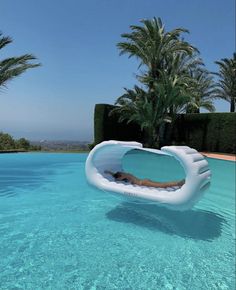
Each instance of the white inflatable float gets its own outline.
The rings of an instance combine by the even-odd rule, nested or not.
[[[191,208],[201,197],[203,193],[209,186],[211,173],[208,166],[208,163],[202,155],[194,149],[187,146],[167,146],[163,147],[159,150],[147,148],[143,148],[141,143],[134,142],[104,141],[93,148],[86,161],[86,176],[89,183],[94,186],[102,190],[149,200],[174,210],[186,210]],[[182,187],[172,187],[164,188],[148,187],[136,185],[119,181],[115,181],[113,177],[104,173],[105,170],[109,170],[113,172],[123,171],[122,164],[122,159],[127,152],[133,149],[147,151],[156,154],[162,154],[172,156],[178,160],[184,169],[186,174],[185,183]]]

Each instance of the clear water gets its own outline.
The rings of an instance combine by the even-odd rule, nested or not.
[[[208,159],[213,174],[212,185],[201,201],[192,210],[185,212],[170,211],[153,204],[145,204],[97,190],[87,185],[84,172],[86,154],[12,154],[0,155],[0,289],[154,289],[235,289],[235,162]],[[183,177],[183,172],[178,163],[169,157],[153,157],[147,153],[140,155],[134,153],[126,156],[124,163],[125,169],[139,176],[162,180],[178,179]]]

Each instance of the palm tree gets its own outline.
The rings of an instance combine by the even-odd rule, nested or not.
[[[216,97],[218,97],[230,102],[230,112],[235,112],[236,102],[236,53],[234,53],[232,58],[231,59],[225,58],[215,62],[219,67],[219,72],[215,73],[219,78],[218,82],[217,83],[217,90]]]
[[[160,82],[154,84],[154,93],[159,96],[154,103],[150,95],[151,93],[137,86],[132,89],[125,89],[125,94],[118,98],[115,104],[117,107],[110,112],[113,114],[118,113],[119,121],[126,121],[127,123],[134,122],[140,126],[141,130],[145,131],[147,139],[146,141],[148,146],[152,147],[159,146],[160,142],[161,132],[165,123],[171,123],[174,115],[189,99],[188,95],[181,94],[181,97],[176,98],[176,96],[180,94],[182,87],[177,85],[171,78],[163,78],[167,76],[164,75]],[[174,106],[174,112],[169,111],[171,106]]]
[[[126,121],[127,123],[134,122],[140,126],[141,130],[144,130],[147,136],[147,142],[149,146],[155,146],[157,141],[157,136],[156,132],[158,123],[163,119],[163,108],[154,106],[150,99],[148,92],[137,86],[135,86],[134,89],[125,89],[125,94],[118,98],[115,104],[117,107],[110,113],[113,114],[118,113],[119,121]],[[159,115],[160,111],[162,114]]]
[[[212,92],[213,88],[212,77],[203,68],[203,63],[199,56],[199,51],[187,42],[180,38],[183,33],[188,32],[186,29],[178,28],[166,33],[163,23],[160,18],[150,20],[141,20],[142,26],[130,26],[132,32],[120,35],[127,40],[117,44],[121,54],[128,54],[129,57],[136,57],[139,61],[139,68],[145,69],[136,77],[145,87],[147,91],[135,86],[134,90],[126,90],[126,93],[118,99],[116,103],[119,107],[113,110],[121,114],[120,120],[134,121],[140,125],[142,129],[146,130],[151,145],[158,144],[162,130],[166,122],[170,122],[175,118],[175,114],[181,112],[186,112],[186,106],[188,110],[199,112],[199,107],[204,107],[210,111],[214,110],[212,99]]]
[[[154,18],[151,20],[142,20],[141,22],[144,26],[136,26],[134,25],[130,26],[132,32],[120,35],[128,41],[118,43],[117,46],[120,51],[120,55],[127,54],[131,57],[136,57],[140,62],[139,67],[143,66],[147,71],[146,73],[150,76],[150,81],[147,85],[150,92],[153,90],[154,83],[159,77],[160,71],[167,69],[169,62],[169,58],[174,55],[181,53],[187,55],[191,55],[198,50],[187,42],[180,39],[181,33],[187,33],[188,30],[182,28],[178,28],[173,30],[169,32],[166,32],[163,24],[160,18]]]
[[[33,63],[30,61],[36,60],[36,57],[31,54],[27,54],[16,57],[12,57],[4,59],[0,61],[0,87],[2,86],[6,86],[7,82],[26,71],[27,69],[37,67],[41,64],[37,63]],[[3,37],[1,32],[0,35],[0,49],[4,48],[6,45],[11,43],[12,41],[13,40],[9,37]]]
[[[189,88],[190,101],[186,104],[185,108],[187,113],[200,113],[200,108],[204,108],[210,112],[214,112],[215,111],[215,107],[213,102],[215,97],[216,90],[216,86],[213,80],[213,76],[208,71],[201,68],[195,68],[191,73],[191,78],[192,78],[190,87]]]
[[[186,93],[188,75],[185,73],[179,74],[181,60],[197,53],[197,49],[184,40],[180,39],[181,34],[188,31],[182,28],[178,28],[166,33],[163,23],[160,18],[150,20],[141,20],[142,26],[130,26],[132,32],[120,35],[127,40],[117,44],[121,54],[127,54],[131,57],[135,57],[140,61],[139,68],[142,67],[146,70],[139,76],[137,76],[139,81],[144,84],[148,91],[145,91],[136,86],[133,90],[126,90],[126,93],[118,99],[116,103],[119,107],[113,111],[118,111],[121,115],[120,120],[134,121],[140,125],[142,129],[146,130],[149,137],[149,144],[158,143],[159,138],[158,134],[160,129],[165,122],[171,122],[174,113],[178,111],[189,99]]]

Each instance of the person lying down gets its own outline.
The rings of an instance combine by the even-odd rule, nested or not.
[[[122,181],[141,186],[154,187],[164,188],[176,186],[181,186],[185,183],[185,179],[179,181],[165,182],[159,182],[153,181],[149,179],[140,179],[129,173],[123,172],[114,172],[106,170],[107,171],[104,171],[105,174],[109,174],[117,181]]]

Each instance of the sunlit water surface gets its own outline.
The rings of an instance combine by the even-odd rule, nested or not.
[[[0,289],[146,289],[197,289],[235,289],[235,162],[208,159],[213,176],[211,186],[203,198],[193,209],[186,212],[171,211],[153,204],[140,202],[97,190],[86,183],[84,168],[87,154],[60,154],[33,153],[29,154],[0,154]],[[134,152],[125,157],[124,168],[140,177],[148,177],[152,179],[163,181],[180,179],[184,177],[184,172],[178,163],[169,156],[154,156],[148,153],[138,154]]]

